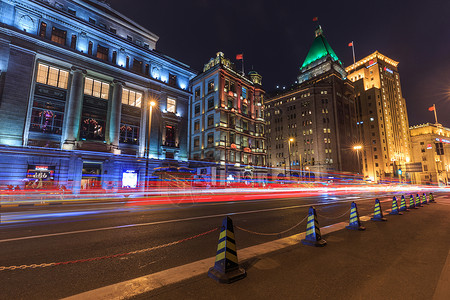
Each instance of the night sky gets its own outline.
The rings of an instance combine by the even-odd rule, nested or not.
[[[167,0],[153,1],[131,0],[108,0],[111,6],[159,36],[158,50],[189,65],[195,70],[200,72],[204,64],[219,51],[225,52],[225,56],[234,60],[236,54],[244,53],[246,73],[253,68],[263,76],[263,86],[266,91],[274,90],[277,85],[288,87],[293,83],[312,43],[317,23],[311,20],[317,16],[329,43],[345,66],[351,65],[353,59],[349,42],[354,41],[357,61],[377,50],[398,62],[403,94],[406,100],[410,125],[434,121],[434,114],[427,109],[436,103],[439,123],[450,128],[450,0],[408,1],[330,1],[208,0]]]

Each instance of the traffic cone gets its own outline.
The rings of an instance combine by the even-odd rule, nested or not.
[[[227,215],[223,221],[219,238],[216,257],[214,267],[210,268],[208,272],[208,276],[221,283],[231,283],[246,277],[246,271],[242,268],[239,267],[238,261],[232,220]]]
[[[361,231],[366,229],[365,227],[361,226],[361,224],[358,211],[357,210],[357,206],[355,202],[352,202],[351,206],[350,217],[349,225],[345,227],[348,229],[357,230],[361,230]]]
[[[397,200],[395,196],[394,195],[392,205],[392,209],[390,213],[388,214],[395,215],[401,215],[404,213],[399,212]]]
[[[411,209],[419,209],[415,206],[414,197],[413,195],[412,195],[410,195],[409,206],[408,208]]]
[[[415,202],[415,206],[418,207],[422,207],[420,199],[420,195],[418,194],[416,194]]]
[[[370,219],[373,221],[387,221],[387,219],[383,217],[383,213],[381,207],[381,205],[379,199],[375,199],[375,201],[374,216]]]
[[[301,240],[302,244],[307,245],[319,247],[324,247],[327,243],[322,237],[320,231],[319,224],[318,222],[315,208],[311,206],[309,209],[308,217],[307,222],[306,234],[305,239]]]
[[[427,198],[425,193],[423,193],[422,198],[422,204],[427,204],[428,206],[428,203]]]
[[[401,198],[400,208],[399,211],[407,211],[405,212],[409,211],[406,206],[406,201],[404,195],[402,195]]]
[[[429,203],[436,203],[436,201],[435,201],[433,193],[430,193],[429,196]]]

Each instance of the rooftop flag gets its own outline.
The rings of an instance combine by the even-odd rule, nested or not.
[[[243,60],[243,54],[237,54],[236,56],[236,60]]]
[[[318,17],[314,17],[313,19],[314,23],[316,21],[318,21]]]
[[[435,106],[434,105],[428,108],[428,109],[431,113],[431,111],[435,111]]]
[[[353,46],[353,42],[350,42],[348,45],[348,47],[352,47]]]

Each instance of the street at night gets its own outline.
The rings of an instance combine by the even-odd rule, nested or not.
[[[140,202],[124,201],[114,203],[76,204],[27,208],[19,207],[5,209],[2,215],[1,266],[17,266],[47,263],[72,262],[53,266],[0,271],[1,281],[9,288],[3,291],[4,299],[54,299],[73,295],[180,266],[214,256],[219,232],[217,229],[226,215],[231,216],[234,223],[239,257],[239,250],[300,233],[305,231],[306,221],[282,235],[265,236],[240,230],[235,227],[264,234],[282,232],[305,219],[312,204],[316,207],[321,228],[341,222],[348,223],[351,201],[357,203],[360,217],[373,214],[375,197],[381,198],[383,210],[390,210],[392,194],[400,198],[401,193],[347,193],[336,196],[325,194],[304,197],[299,191],[298,196],[269,199],[244,201],[240,198],[234,201],[172,205],[144,205]],[[388,291],[401,283],[401,291],[408,290],[411,295],[419,291],[426,298],[434,293],[448,249],[449,221],[445,216],[450,210],[450,198],[438,195],[438,203],[409,212],[405,212],[406,216],[388,216],[388,222],[382,224],[369,221],[363,222],[367,232],[341,230],[323,235],[328,242],[326,249],[313,249],[299,244],[257,257],[249,257],[243,262],[247,267],[248,276],[234,289],[228,286],[218,298],[226,298],[231,289],[233,297],[261,297],[267,292],[263,287],[278,286],[282,295],[295,298],[297,292],[313,297],[330,295],[330,289],[339,292],[341,297],[362,295],[378,291],[383,299],[400,291]],[[179,285],[174,289],[168,287],[151,295],[170,299],[183,294],[193,298],[197,293],[206,299],[214,296],[219,285],[202,274]],[[369,283],[376,274],[378,282],[390,281],[393,276],[408,276],[408,272],[400,267],[405,259],[420,262],[411,277],[390,283],[381,290],[379,286],[353,292],[351,282]],[[212,233],[159,249],[158,246],[185,239],[215,229]],[[299,283],[289,286],[288,273],[297,273]],[[157,247],[145,252],[114,257],[116,255]],[[336,272],[344,263],[348,263],[340,277]],[[327,274],[319,283],[312,280],[312,276],[321,276]],[[83,259],[107,257],[101,260],[87,261]],[[389,257],[394,252],[401,258]],[[376,263],[377,267],[372,270],[368,267]],[[422,285],[414,285],[416,278]],[[212,202],[215,194],[220,192],[211,193]],[[361,264],[367,254],[367,262]]]
[[[0,300],[21,299],[290,299],[450,299],[450,58],[449,1],[388,1],[368,2],[237,0],[218,1],[58,0],[0,0]]]

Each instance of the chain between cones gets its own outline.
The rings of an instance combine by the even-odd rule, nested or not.
[[[63,265],[74,264],[79,263],[96,261],[121,257],[136,254],[147,252],[159,249],[164,248],[178,244],[209,234],[218,230],[218,228],[214,228],[214,229],[180,240],[148,248],[134,251],[106,256],[75,260],[71,261],[60,262],[46,263],[26,265],[14,266],[0,266],[0,271],[9,270],[19,270],[41,268]]]
[[[301,221],[288,229],[280,232],[278,233],[267,233],[257,232],[242,228],[242,227],[236,226],[234,227],[242,231],[253,234],[257,235],[268,236],[274,236],[281,235],[288,232],[292,230],[300,225],[307,219],[308,215],[306,215]]]

